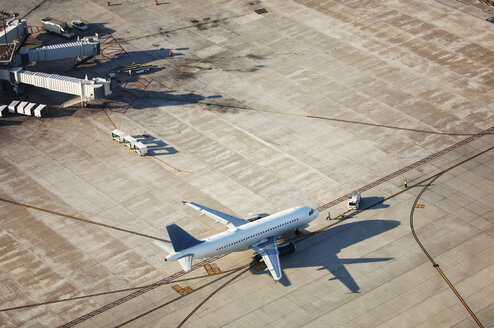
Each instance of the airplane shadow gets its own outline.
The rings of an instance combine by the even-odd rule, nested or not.
[[[342,259],[338,257],[338,253],[345,248],[370,238],[397,227],[401,222],[392,220],[366,220],[368,221],[351,222],[343,224],[319,233],[307,240],[303,240],[296,244],[298,250],[294,253],[280,258],[282,268],[319,267],[317,270],[326,270],[333,276],[327,280],[338,280],[346,286],[351,293],[358,293],[360,289],[359,285],[347,270],[345,265],[352,264],[390,261],[393,258],[354,258]],[[281,285],[288,286],[292,284],[285,273],[280,281]],[[269,272],[264,270],[258,271],[251,269],[252,274],[269,274]],[[302,248],[304,243],[310,243],[312,246]]]

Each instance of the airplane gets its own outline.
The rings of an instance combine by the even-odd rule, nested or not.
[[[199,240],[192,236],[174,223],[166,227],[171,242],[155,241],[155,244],[170,254],[165,257],[165,261],[177,260],[185,272],[191,271],[192,259],[197,258],[206,258],[232,252],[244,251],[250,248],[261,256],[275,281],[281,280],[282,276],[277,241],[277,237],[289,231],[296,230],[314,220],[319,215],[318,211],[310,207],[302,206],[287,209],[274,214],[249,220],[242,219],[202,205],[194,202],[183,201],[183,204],[191,207],[212,218],[217,222],[227,225],[227,231],[214,235],[203,240]]]

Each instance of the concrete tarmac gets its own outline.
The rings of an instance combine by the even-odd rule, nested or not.
[[[67,72],[64,65],[35,65],[28,69],[78,76],[106,76],[112,69],[132,63],[154,65],[152,71],[135,76],[117,76],[112,83],[113,96],[84,109],[65,97],[27,87],[23,98],[49,104],[49,114],[41,119],[12,115],[0,120],[0,198],[17,202],[0,201],[0,309],[166,282],[171,284],[10,311],[0,311],[0,327],[176,327],[186,319],[183,327],[246,327],[263,325],[273,327],[479,327],[412,238],[409,212],[426,179],[493,146],[494,106],[494,25],[485,19],[494,16],[494,9],[475,0],[461,1],[314,1],[157,1],[88,1],[0,1],[3,12],[18,12],[33,27],[47,16],[69,21],[77,18],[89,24],[89,30],[79,35],[100,34],[102,55]],[[494,326],[494,220],[494,150],[455,167],[435,181],[421,197],[413,218],[418,237],[485,328]],[[183,275],[178,263],[163,261],[165,254],[151,239],[86,223],[20,205],[27,205],[167,239],[165,226],[174,222],[200,239],[222,231],[226,228],[182,204],[182,200],[194,201],[244,218],[302,205],[325,209],[305,231],[314,231],[336,221],[325,221],[328,209],[334,217],[347,210],[342,197],[363,187],[362,206],[385,201],[297,244],[297,252],[281,259],[285,278],[276,284],[267,272],[249,269],[208,299],[213,292],[234,276],[208,276],[204,264],[211,261],[223,272],[252,262],[253,251],[237,253],[204,262],[195,259],[198,269]],[[115,127],[147,143],[150,153],[143,157],[110,138]],[[51,44],[66,40],[39,32],[32,37]]]

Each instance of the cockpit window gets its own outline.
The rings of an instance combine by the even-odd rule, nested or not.
[[[309,215],[312,215],[314,213],[314,209],[311,208],[309,212]]]

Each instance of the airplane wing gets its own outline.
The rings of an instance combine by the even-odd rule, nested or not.
[[[267,267],[274,279],[276,281],[280,280],[282,276],[279,254],[276,241],[276,237],[272,236],[267,238],[267,239],[254,244],[251,247],[255,252],[261,255]]]
[[[234,229],[239,226],[249,223],[249,221],[236,217],[208,207],[202,205],[194,202],[183,201],[183,204],[191,207],[201,212],[201,215],[206,215],[212,218],[216,221],[226,225],[230,229]]]

